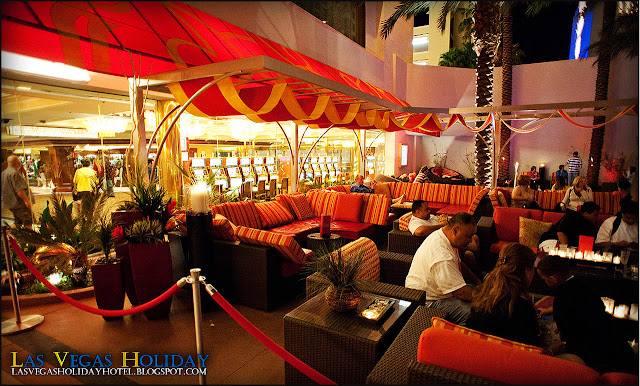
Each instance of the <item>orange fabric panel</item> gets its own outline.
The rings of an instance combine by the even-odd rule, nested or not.
[[[412,216],[412,212],[408,212],[403,215],[399,218],[399,230],[404,231],[409,231],[408,226]]]
[[[363,204],[363,195],[357,194],[343,194],[338,196],[333,213],[332,220],[337,221],[345,221],[357,223],[361,222],[361,215]]]
[[[304,194],[292,194],[288,195],[285,195],[285,199],[286,199],[293,210],[297,219],[301,220],[305,220],[314,217],[314,212],[306,198]]]
[[[429,202],[450,203],[450,190],[452,185],[448,184],[428,183],[424,183],[422,193],[422,200]]]
[[[366,237],[361,237],[356,240],[344,245],[341,249],[343,259],[352,259],[357,257],[361,253],[363,254],[362,265],[357,277],[360,279],[365,279],[375,281],[380,281],[380,265],[377,247],[373,241]]]
[[[407,187],[405,191],[405,200],[408,201],[412,201],[421,199],[422,195],[423,187],[424,184],[420,183],[410,183]]]
[[[543,191],[535,191],[535,199],[543,210],[553,210],[558,203],[561,202],[565,195],[565,191],[556,191],[547,190]]]
[[[459,205],[470,205],[478,191],[482,190],[485,187],[479,186],[455,185],[451,185],[450,191],[449,202],[450,204]]]
[[[593,196],[594,202],[600,206],[600,214],[616,214],[613,211],[613,198],[611,192],[592,192]],[[618,203],[619,205],[619,200]]]
[[[332,215],[338,196],[345,193],[340,193],[336,191],[313,190],[308,192],[307,193],[307,197],[313,210],[315,216],[319,217],[322,215]]]
[[[233,227],[229,220],[221,216],[215,216],[212,220],[212,226],[213,237],[217,239],[224,240],[232,240],[230,241],[236,240]]]
[[[393,198],[397,198],[406,193],[406,191],[410,183],[406,182],[391,182],[390,184],[390,188]]]
[[[223,204],[226,216],[230,221],[236,225],[249,227],[259,229],[263,228],[262,227],[260,216],[255,206],[255,202],[251,200],[249,201],[244,201],[227,203]]]
[[[260,216],[263,229],[264,228],[269,228],[293,222],[295,217],[281,204],[276,201],[271,201],[269,202],[262,202],[255,204],[257,210]]]
[[[599,379],[599,373],[589,367],[570,361],[536,353],[522,350],[481,339],[475,339],[469,336],[452,331],[438,328],[426,328],[421,335],[418,346],[418,362],[427,363],[506,384],[597,384]]]
[[[305,254],[300,246],[293,237],[272,232],[242,226],[238,226],[236,230],[236,237],[243,242],[271,247],[275,248],[281,255],[295,263],[304,264],[305,262]]]
[[[618,191],[611,193],[611,206],[612,210],[611,214],[615,215],[616,214],[621,210],[620,201],[622,197],[622,194]]]

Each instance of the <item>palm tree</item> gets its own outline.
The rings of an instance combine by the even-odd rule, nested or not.
[[[478,57],[476,69],[477,84],[476,91],[476,106],[481,107],[492,105],[493,100],[493,60],[499,39],[497,18],[499,14],[499,3],[480,1],[476,2],[474,20],[474,49]],[[475,148],[475,179],[477,185],[486,185],[491,183],[489,176],[491,171],[492,161],[490,148],[492,140],[492,127],[488,127],[476,135]],[[403,1],[396,7],[396,11],[381,24],[381,36],[386,39],[397,21],[401,17],[408,18],[427,11],[434,1]],[[440,30],[444,31],[447,16],[459,7],[461,1],[445,1],[439,15],[437,25]]]
[[[610,63],[611,59],[619,54],[625,53],[627,58],[638,55],[638,2],[635,1],[630,13],[616,18],[616,8],[617,2],[603,2],[603,15],[601,37],[599,41],[591,45],[589,49],[593,49],[598,57],[596,61],[597,67],[595,100],[608,100],[608,83]],[[587,173],[587,178],[589,186],[598,186],[605,130],[606,125],[592,130],[590,143],[589,158]],[[594,126],[605,122],[605,116],[596,116],[593,120]],[[592,2],[588,2],[587,7],[593,6]]]

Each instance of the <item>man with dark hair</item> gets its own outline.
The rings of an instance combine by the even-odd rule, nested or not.
[[[472,287],[465,282],[463,272],[473,278],[476,285],[481,282],[460,259],[458,251],[464,251],[472,241],[477,229],[476,222],[472,215],[464,212],[460,212],[450,218],[445,226],[431,233],[417,250],[410,267],[405,283],[406,287],[426,291],[426,303],[427,307],[442,309],[449,312],[450,321],[460,325],[464,325],[470,313],[470,302],[472,298]]]
[[[630,191],[631,187],[631,183],[627,179],[623,178],[621,178],[618,183],[617,185],[619,194],[620,194],[620,205],[622,206],[624,202],[631,202],[632,200],[632,196]]]
[[[568,178],[567,183],[571,186],[573,183],[574,179],[580,175],[580,170],[582,166],[582,161],[579,157],[577,151],[573,151],[573,156],[566,161],[566,165],[568,165]]]
[[[75,186],[77,193],[77,199],[80,200],[89,192],[92,191],[93,187],[98,183],[98,179],[96,171],[90,167],[90,161],[86,158],[82,158],[81,163],[82,167],[76,170],[73,178],[73,182]]]
[[[578,278],[573,276],[566,261],[558,256],[546,256],[541,259],[537,266],[537,272],[547,285],[553,289],[554,300],[552,309],[547,309],[544,313],[553,313],[553,319],[557,326],[562,341],[549,348],[553,354],[559,354],[565,351],[578,356],[589,366],[600,372],[624,372],[638,374],[638,363],[633,351],[618,328],[613,325],[613,317],[606,312],[602,299]]]
[[[609,218],[602,223],[597,234],[595,242],[595,248],[604,249],[617,253],[624,249],[638,249],[638,203],[633,201],[629,201],[621,203],[621,211],[615,216]]]
[[[558,170],[555,172],[556,182],[558,178],[559,177],[561,176],[564,177],[566,183],[569,184],[570,184],[568,181],[568,173],[564,168],[565,165],[561,164],[560,166],[559,164],[559,170]]]
[[[414,200],[412,204],[412,215],[408,225],[408,229],[412,234],[417,236],[426,237],[434,231],[443,227],[446,222],[446,216],[437,217],[430,213],[429,205],[428,202],[421,200]]]
[[[557,243],[575,247],[579,247],[579,239],[581,235],[595,237],[597,228],[596,227],[597,222],[600,211],[600,206],[594,202],[589,201],[582,204],[579,212],[568,212],[555,224],[546,232],[541,235],[539,245],[539,249],[547,251],[556,246]]]

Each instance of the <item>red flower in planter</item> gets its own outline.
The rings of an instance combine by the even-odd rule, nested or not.
[[[125,235],[123,230],[122,227],[123,226],[118,226],[114,228],[111,235],[113,239],[119,239],[124,238]]]
[[[177,201],[172,199],[171,198],[167,205],[167,211],[169,215],[173,215],[175,211],[175,209],[177,205]]]

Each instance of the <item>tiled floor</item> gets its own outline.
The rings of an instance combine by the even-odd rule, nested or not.
[[[22,315],[39,314],[45,317],[44,322],[33,330],[2,337],[1,370],[1,384],[199,384],[198,376],[173,375],[115,376],[64,375],[60,376],[11,376],[12,352],[17,352],[17,363],[27,363],[27,356],[42,354],[46,367],[59,367],[54,352],[68,351],[72,354],[88,354],[94,361],[97,354],[103,357],[110,353],[114,368],[120,366],[123,351],[145,354],[179,354],[184,356],[196,354],[193,312],[190,290],[184,289],[174,296],[170,317],[149,322],[143,314],[127,316],[120,320],[106,322],[101,316],[88,313],[65,303],[61,303],[21,308]],[[220,308],[203,314],[203,341],[204,353],[210,355],[206,363],[207,367],[206,384],[284,384],[284,361],[254,338]],[[284,346],[283,316],[303,302],[302,294],[284,306],[271,312],[264,312],[241,306],[236,306],[239,312],[279,345]],[[2,320],[14,317],[13,310],[5,307],[2,311]],[[96,307],[95,298],[91,297],[81,302]],[[131,307],[127,301],[125,308]]]

